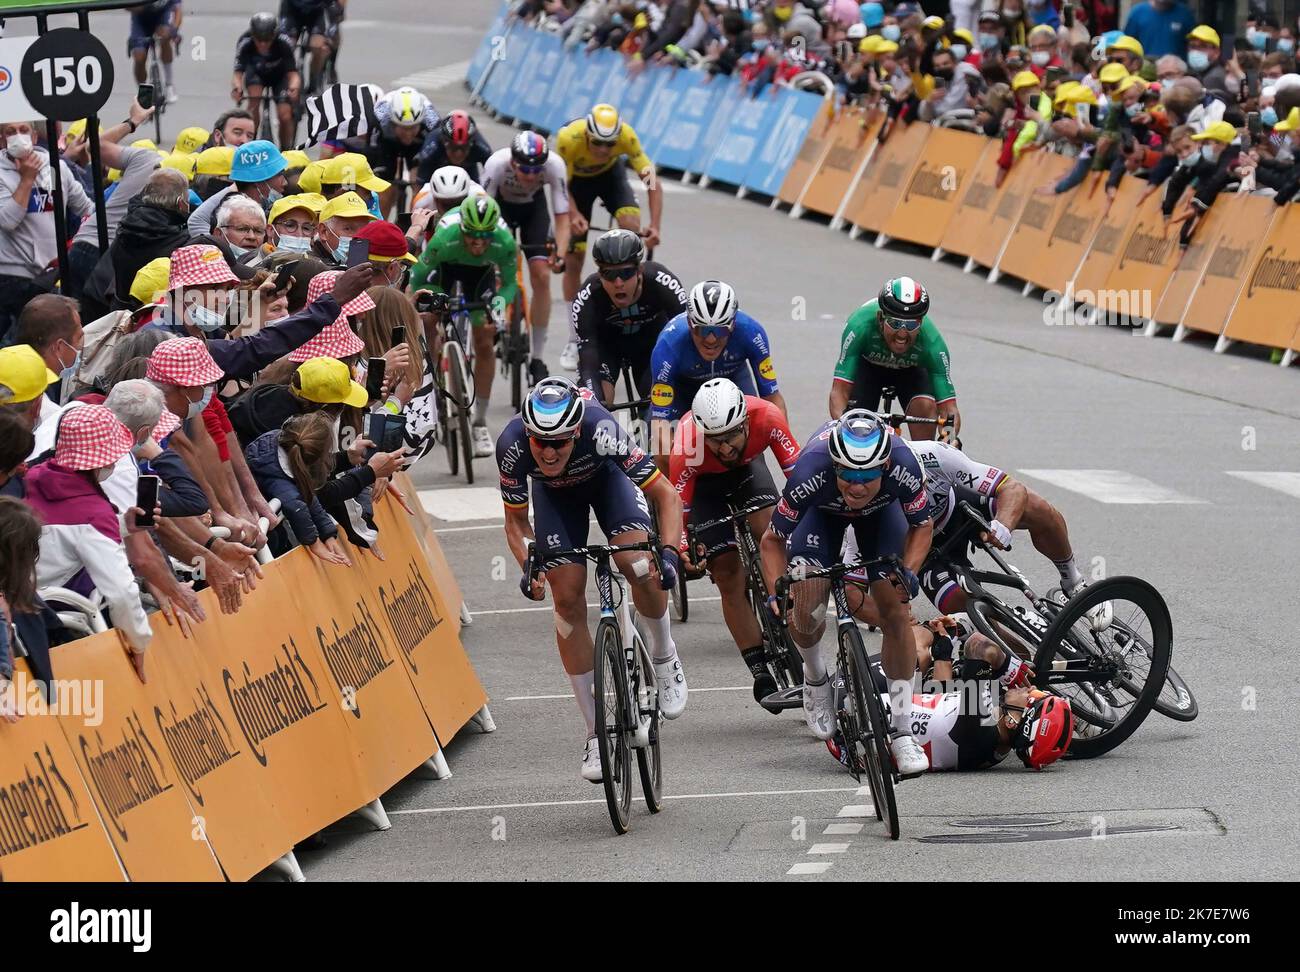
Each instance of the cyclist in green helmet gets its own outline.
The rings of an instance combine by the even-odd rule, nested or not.
[[[960,426],[956,392],[952,381],[950,355],[944,339],[928,315],[930,300],[927,290],[913,279],[905,276],[888,280],[877,296],[850,315],[843,331],[829,401],[830,417],[837,418],[850,407],[878,410],[883,387],[894,387],[899,404],[908,415],[944,419],[941,438],[950,441]],[[936,426],[929,422],[910,425],[912,439],[934,439]]]
[[[493,314],[480,310],[472,311],[475,399],[471,428],[476,458],[493,455],[494,441],[487,427],[486,419],[495,368],[494,345],[496,322],[516,296],[518,288],[518,251],[513,235],[503,221],[497,201],[489,196],[468,196],[457,210],[445,217],[411,273],[412,292],[451,293],[457,281],[466,300],[491,302]]]

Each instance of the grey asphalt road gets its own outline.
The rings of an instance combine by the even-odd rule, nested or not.
[[[1043,302],[905,247],[877,248],[720,191],[671,185],[660,258],[688,282],[716,275],[737,287],[743,308],[767,325],[795,432],[804,437],[821,422],[843,319],[892,275],[909,273],[926,283],[952,353],[969,454],[1019,475],[1065,512],[1081,567],[1148,578],[1165,594],[1175,623],[1175,664],[1200,699],[1200,719],[1185,725],[1152,715],[1131,740],[1103,759],[1026,772],[1014,758],[982,774],[930,776],[900,786],[903,840],[891,845],[874,819],[855,818],[856,786],[793,712],[775,718],[757,707],[707,581],[695,582],[690,622],[674,628],[692,688],[689,711],[664,731],[667,809],[651,818],[638,803],[630,835],[614,837],[600,791],[577,777],[584,732],[554,646],[550,612],[520,598],[492,494],[493,464],[480,459],[472,492],[434,454],[418,472],[426,504],[445,526],[441,539],[476,618],[463,640],[489,695],[498,730],[487,736],[467,727],[446,749],[454,776],[442,782],[408,779],[383,798],[394,827],[377,835],[347,821],[333,829],[328,849],[301,855],[311,880],[660,878],[750,880],[1018,878],[1236,880],[1294,877],[1299,757],[1284,684],[1297,621],[1294,555],[1300,506],[1300,407],[1295,376],[1250,353],[1213,354],[1207,342],[1148,339],[1118,329],[1045,325]],[[341,63],[344,79],[381,83],[415,76],[442,111],[466,105],[467,93],[451,69],[468,60],[496,5],[485,0],[355,0]],[[231,46],[252,7],[238,2],[215,14],[189,14],[186,35],[208,39],[208,60],[180,66],[175,124],[208,124],[221,108]],[[1020,540],[1011,558],[1036,582],[1051,582],[1051,566]],[[124,15],[96,15],[96,30],[115,53],[123,49]],[[119,115],[133,84],[120,73],[110,119]],[[505,144],[507,128],[480,117],[492,144]],[[489,415],[496,430],[509,418],[499,396]],[[553,329],[548,355],[553,365],[562,339]]]

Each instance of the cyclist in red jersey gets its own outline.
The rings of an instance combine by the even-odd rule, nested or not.
[[[799,447],[780,408],[760,397],[744,395],[732,380],[722,378],[706,380],[696,394],[691,408],[678,425],[669,461],[669,480],[678,491],[689,519],[700,524],[727,516],[729,504],[736,509],[768,504],[746,519],[755,537],[762,537],[779,496],[762,454],[770,448],[783,472],[791,470],[799,456]],[[729,524],[699,532],[698,538],[710,576],[720,592],[724,619],[754,679],[754,695],[757,702],[778,689],[767,667],[760,628],[745,600],[746,578]],[[697,551],[686,550],[683,536],[684,561],[689,567]]]

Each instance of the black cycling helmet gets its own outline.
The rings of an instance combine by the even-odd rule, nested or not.
[[[255,39],[262,40],[274,39],[278,32],[278,19],[271,13],[262,12],[254,15],[250,21],[250,33]]]
[[[640,264],[644,256],[644,245],[641,237],[637,233],[619,227],[602,234],[597,240],[592,250],[593,261],[598,266],[614,266],[628,264]]]
[[[881,289],[877,299],[878,309],[887,317],[906,320],[919,320],[927,315],[930,305],[928,293],[923,286],[912,278],[904,276],[889,280]]]

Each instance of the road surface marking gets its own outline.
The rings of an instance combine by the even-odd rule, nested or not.
[[[427,511],[441,520],[449,522],[492,519],[500,521],[504,519],[504,510],[500,492],[497,487],[461,487],[436,490],[419,490],[420,501]],[[436,501],[437,510],[430,505]]]
[[[793,865],[785,874],[789,875],[821,874],[832,867],[832,862],[800,862]]]
[[[1295,497],[1300,499],[1300,472],[1263,472],[1241,471],[1227,471],[1228,475],[1245,481]]]
[[[489,615],[511,614],[548,611],[554,611],[553,606],[546,606],[519,608],[483,610],[470,609],[472,615],[476,618],[480,616]],[[690,603],[713,601],[721,601],[721,595],[696,597],[690,595]],[[589,605],[589,610],[598,610],[599,606],[595,604]]]
[[[859,823],[831,823],[823,831],[823,835],[834,835],[838,836],[855,835],[861,832],[864,825]]]
[[[846,852],[850,845],[847,843],[818,843],[813,845],[808,849],[807,853],[811,855],[824,854],[841,854]]]
[[[405,815],[484,811],[510,809],[556,807],[605,804],[605,798],[580,800],[548,801],[537,802],[405,809],[388,811],[389,815]],[[726,792],[668,795],[662,796],[665,800],[713,799],[851,792],[852,788],[814,788],[806,789]],[[633,797],[636,802],[644,802],[644,797]]]
[[[874,816],[874,809],[873,804],[847,805],[841,808],[836,817],[865,817]]]
[[[466,60],[409,74],[395,80],[392,84],[393,88],[408,86],[425,91],[434,91],[455,84],[464,83],[471,61]]]
[[[518,696],[506,697],[503,701],[569,700],[576,698],[573,694],[556,694],[552,695]],[[725,687],[689,688],[689,693],[752,691],[752,684],[747,686]]]
[[[1207,501],[1188,496],[1133,474],[1120,470],[1090,469],[1019,469],[1020,473],[1052,484],[1106,504],[1201,504]]]

